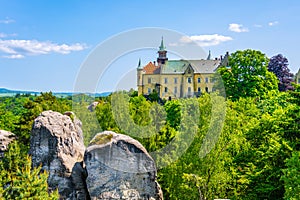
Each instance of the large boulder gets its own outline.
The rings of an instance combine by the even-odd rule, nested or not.
[[[12,142],[16,138],[15,134],[12,133],[8,131],[2,130],[0,130],[0,158],[3,157],[4,153],[7,149],[8,148],[8,144]]]
[[[48,182],[48,186],[51,191],[58,188],[61,199],[76,199],[76,193],[80,194],[86,189],[84,188],[74,187],[74,180],[72,183],[72,169],[75,168],[74,176],[81,179],[83,173],[77,163],[82,163],[84,155],[85,149],[81,127],[81,122],[77,120],[73,113],[68,112],[64,115],[60,113],[52,111],[43,111],[35,120],[32,129],[30,141],[30,149],[29,153],[32,157],[32,164],[34,168],[42,164],[42,170],[47,170],[49,173]],[[81,184],[85,186],[85,183]]]
[[[91,199],[159,199],[157,200],[163,199],[162,192],[156,180],[157,173],[155,163],[146,150],[139,142],[126,135],[118,134],[108,131],[97,134],[92,140],[85,153],[84,161],[86,166],[87,174],[86,183]]]

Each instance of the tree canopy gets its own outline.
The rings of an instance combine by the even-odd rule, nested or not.
[[[270,60],[270,61],[268,65],[268,69],[269,71],[274,73],[278,79],[279,80],[278,87],[279,91],[282,91],[293,90],[293,88],[291,84],[293,81],[293,75],[290,71],[288,67],[288,59],[281,54],[280,54],[273,56]]]
[[[162,188],[165,199],[171,200],[186,199],[270,199],[299,199],[300,178],[300,85],[294,85],[294,91],[283,92],[279,91],[280,83],[274,72],[268,71],[268,65],[279,66],[288,64],[284,58],[280,63],[276,57],[273,65],[261,51],[249,50],[233,52],[229,57],[229,66],[221,66],[218,70],[223,80],[227,96],[226,101],[218,92],[206,93],[196,98],[176,99],[160,103],[154,98],[139,96],[133,90],[126,96],[115,93],[108,97],[92,98],[86,95],[78,95],[71,102],[70,98],[58,98],[49,93],[44,93],[39,96],[21,95],[14,97],[0,97],[0,128],[14,132],[19,139],[19,144],[13,143],[6,155],[5,159],[0,160],[0,199],[43,198],[53,199],[57,198],[57,192],[48,194],[46,182],[47,173],[40,173],[40,168],[30,169],[29,164],[31,159],[26,154],[28,149],[31,126],[34,120],[42,111],[50,109],[63,113],[68,110],[73,110],[78,118],[82,121],[85,144],[98,132],[102,130],[110,130],[125,134],[130,134],[142,144],[154,158],[158,167],[158,181]],[[87,109],[90,103],[96,101],[97,105],[93,112]]]
[[[277,82],[276,78],[273,73],[268,72],[267,68],[269,60],[266,55],[259,51],[249,49],[242,51],[237,51],[229,55],[229,66],[220,67],[218,71],[222,77],[224,85],[226,92],[226,96],[231,99],[236,100],[242,97],[262,97],[270,91],[277,89]]]

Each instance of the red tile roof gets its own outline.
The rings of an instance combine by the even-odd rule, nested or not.
[[[145,72],[145,74],[156,74],[160,73],[160,67],[155,65],[151,62],[149,62],[143,69]]]

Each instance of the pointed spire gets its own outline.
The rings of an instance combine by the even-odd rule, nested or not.
[[[142,68],[141,63],[141,58],[139,58],[138,67],[136,68],[141,69]]]
[[[207,60],[211,60],[211,51],[209,49],[209,54],[207,58]]]
[[[159,51],[165,51],[166,50],[166,46],[165,48],[163,41],[163,37],[162,36],[161,44],[159,48]]]

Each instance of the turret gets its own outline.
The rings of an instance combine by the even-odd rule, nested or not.
[[[207,60],[211,60],[211,51],[209,49],[209,53],[207,59]]]
[[[142,78],[143,68],[141,64],[141,59],[139,59],[137,70],[137,85],[140,86],[144,83],[142,83]]]
[[[158,65],[165,64],[165,60],[166,61],[168,60],[167,55],[166,47],[165,47],[163,42],[163,38],[162,37],[161,44],[159,47],[158,53],[158,57],[157,59]]]

